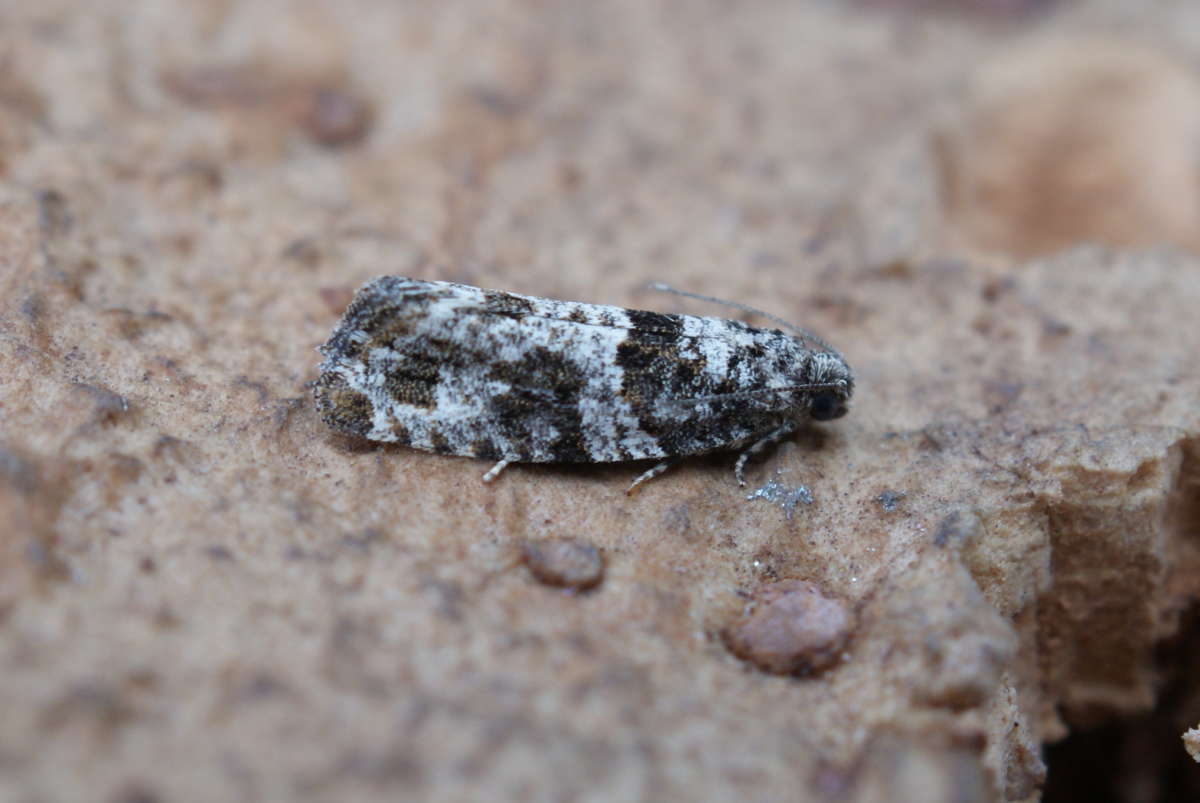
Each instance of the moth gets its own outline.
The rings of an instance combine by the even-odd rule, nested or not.
[[[841,355],[818,337],[744,305],[718,302],[763,315],[786,330],[754,327],[736,320],[646,311],[533,297],[447,282],[383,276],[361,287],[320,351],[324,358],[313,391],[321,418],[335,430],[376,441],[395,442],[426,451],[496,461],[483,478],[490,482],[511,462],[601,463],[649,459],[662,461],[635,479],[628,493],[683,457],[721,450],[740,450],[734,476],[743,486],[745,462],[795,431],[803,420],[826,421],[845,415],[854,387],[853,374]],[[716,300],[654,284],[654,288],[708,301]]]

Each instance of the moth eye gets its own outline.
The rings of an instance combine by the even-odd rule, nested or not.
[[[810,417],[817,421],[824,421],[833,419],[845,414],[846,410],[839,396],[831,392],[822,392],[813,396],[810,402]]]

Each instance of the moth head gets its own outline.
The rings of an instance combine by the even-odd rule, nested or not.
[[[812,383],[821,386],[809,395],[809,416],[813,421],[826,421],[842,417],[848,412],[849,400],[853,392],[853,377],[849,368],[838,354],[826,352],[813,353],[810,369]]]

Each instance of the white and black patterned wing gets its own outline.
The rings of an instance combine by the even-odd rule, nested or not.
[[[656,313],[530,297],[448,283],[383,276],[361,289],[321,352],[327,357],[316,385],[317,405],[327,423],[338,429],[375,440],[398,442],[439,453],[528,462],[601,462],[686,455],[732,447],[775,428],[804,402],[804,393],[762,393],[768,389],[796,387],[812,374],[812,353],[790,335],[721,319]]]

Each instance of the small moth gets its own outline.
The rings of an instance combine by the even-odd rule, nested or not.
[[[315,402],[324,421],[336,430],[377,441],[396,442],[427,451],[497,461],[483,478],[490,482],[511,462],[597,463],[656,458],[663,461],[637,478],[628,491],[657,475],[681,457],[728,449],[741,449],[734,475],[741,485],[746,460],[794,432],[802,419],[825,421],[845,415],[855,381],[844,359],[821,339],[772,316],[764,316],[790,331],[754,327],[736,320],[661,313],[532,297],[452,283],[384,276],[361,287],[320,352],[325,356],[315,386]],[[718,301],[655,284],[656,289],[709,301]]]

